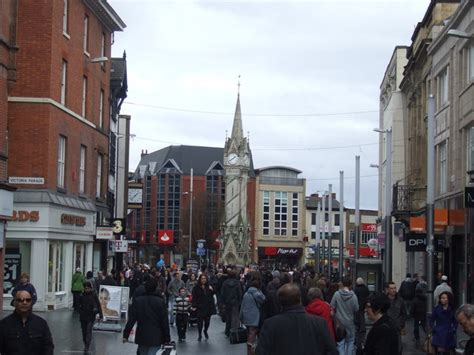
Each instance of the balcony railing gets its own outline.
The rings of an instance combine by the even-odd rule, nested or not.
[[[413,207],[412,198],[413,200],[413,190],[412,186],[408,185],[399,185],[398,183],[393,185],[392,210],[394,215],[399,214],[410,213]]]

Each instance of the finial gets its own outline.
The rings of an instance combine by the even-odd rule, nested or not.
[[[226,130],[225,133],[225,138],[227,141],[228,137],[228,130]]]
[[[240,95],[240,87],[241,83],[240,85],[240,79],[241,75],[239,73],[238,78],[238,95]]]

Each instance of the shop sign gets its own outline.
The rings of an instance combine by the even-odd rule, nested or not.
[[[173,243],[173,231],[171,230],[160,230],[158,233],[158,243],[162,245],[172,245]]]
[[[30,222],[38,222],[40,217],[39,211],[34,211],[14,210],[13,213],[12,221],[23,222],[29,221]]]
[[[86,217],[68,214],[62,214],[61,217],[61,223],[63,224],[81,226],[85,226],[86,224]]]
[[[6,254],[4,262],[4,278],[3,289],[4,287],[3,293],[6,294],[10,293],[10,290],[14,288],[17,283],[19,276],[21,273],[21,254]]]
[[[99,240],[109,240],[113,238],[113,227],[111,226],[97,226],[96,229],[96,239]]]
[[[113,227],[113,231],[114,235],[121,235],[126,234],[126,220],[122,218],[114,218],[111,223]]]
[[[113,241],[114,245],[114,251],[117,253],[123,253],[128,251],[128,241],[126,240],[115,240],[117,241]]]
[[[426,252],[426,234],[422,234],[410,233],[405,236],[406,250],[408,252]],[[444,246],[444,239],[439,238],[435,237],[434,241],[435,251],[441,251]]]
[[[467,208],[474,208],[474,187],[467,187],[466,185],[464,192],[464,207]]]
[[[363,223],[361,225],[361,231],[364,232],[371,232],[376,233],[377,231],[377,224]]]
[[[302,248],[295,248],[275,247],[263,247],[259,248],[260,253],[264,255],[265,256],[274,256],[293,257],[300,257],[302,253]]]

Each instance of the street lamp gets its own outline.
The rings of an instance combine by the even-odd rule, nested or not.
[[[463,31],[455,29],[450,29],[447,33],[447,35],[454,37],[466,39],[469,39],[474,38],[474,37],[471,33],[471,35]]]
[[[386,174],[385,185],[385,202],[384,206],[385,226],[385,274],[386,282],[390,281],[392,276],[392,249],[391,226],[391,191],[392,147],[392,130],[391,128],[384,130],[375,127],[374,131],[382,134],[386,134],[386,149],[385,170]]]
[[[189,194],[190,203],[189,218],[189,234],[188,255],[188,259],[191,259],[192,247],[192,224],[193,204],[193,168],[191,168],[190,171],[190,188],[189,192],[185,192],[182,194]]]

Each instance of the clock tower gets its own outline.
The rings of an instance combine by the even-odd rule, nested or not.
[[[247,206],[248,200],[247,188],[249,180],[249,174],[251,166],[250,157],[250,151],[248,139],[243,134],[242,121],[240,103],[240,94],[238,94],[231,137],[226,138],[224,150],[225,186],[225,213],[224,220],[222,224],[222,237],[221,262],[228,264],[245,264],[251,261],[250,236],[250,226]]]

